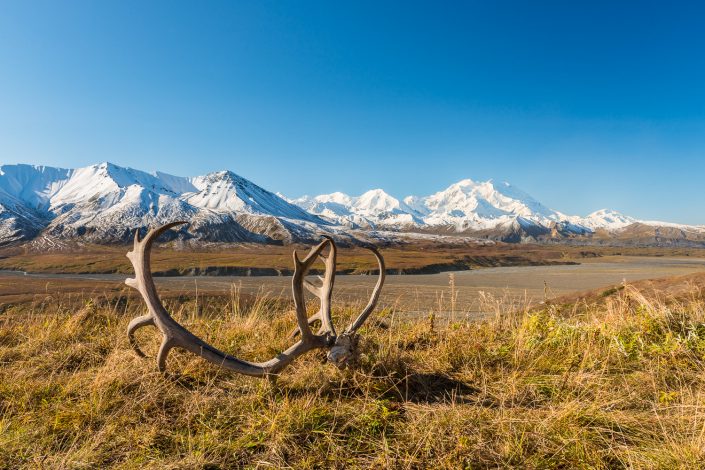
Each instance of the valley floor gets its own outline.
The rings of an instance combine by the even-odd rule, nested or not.
[[[382,306],[388,307],[405,316],[426,316],[431,312],[438,316],[459,319],[474,319],[495,313],[495,303],[500,300],[505,307],[532,305],[560,296],[596,289],[603,291],[620,286],[624,280],[631,282],[651,278],[665,278],[705,271],[705,259],[693,256],[606,256],[582,258],[579,263],[519,266],[488,267],[469,270],[431,274],[402,275],[388,274],[380,301]],[[55,292],[86,298],[96,295],[112,297],[134,294],[123,282],[129,274],[54,274],[50,273],[28,274],[17,272],[0,271],[0,306],[40,299]],[[194,298],[205,295],[229,297],[233,295],[270,297],[289,300],[291,295],[291,276],[277,276],[163,276],[154,278],[161,292],[168,296],[183,298]],[[377,275],[340,275],[336,277],[335,297],[336,302],[352,302],[369,296]],[[345,260],[347,253],[343,252],[339,259]]]

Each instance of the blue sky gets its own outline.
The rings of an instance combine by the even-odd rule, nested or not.
[[[462,178],[507,180],[553,208],[578,215],[608,206],[636,217],[705,224],[705,28],[701,27],[705,9],[697,2],[539,2],[344,2],[245,1],[223,2],[51,1],[13,0],[0,3],[0,161],[75,167],[102,161],[187,176],[228,168],[271,190],[294,196],[339,191],[355,194],[379,186],[396,196],[433,193]]]

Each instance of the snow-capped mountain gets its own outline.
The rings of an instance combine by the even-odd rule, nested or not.
[[[193,177],[180,177],[159,172],[149,173],[108,163],[102,163],[78,169],[66,169],[27,165],[0,165],[0,245],[28,240],[51,243],[62,240],[77,240],[93,243],[126,243],[134,230],[178,220],[190,222],[176,235],[182,239],[206,242],[244,242],[283,243],[312,240],[325,233],[353,241],[357,238],[397,240],[407,238],[462,235],[511,242],[576,240],[581,243],[603,242],[623,237],[636,239],[643,243],[705,243],[705,227],[638,220],[605,208],[583,217],[566,215],[548,207],[509,183],[481,182],[465,179],[429,196],[408,196],[400,200],[379,189],[370,190],[359,196],[350,196],[339,192],[290,200],[268,191],[229,170]]]
[[[600,229],[615,230],[621,229],[638,222],[635,218],[627,216],[616,211],[607,209],[602,209],[592,213],[585,217],[570,217],[569,220],[592,230]],[[661,224],[660,222],[655,222],[656,225]]]
[[[424,198],[409,196],[405,200],[413,201],[417,207],[422,206],[425,213],[424,222],[429,226],[454,226],[458,231],[467,230],[483,230],[510,223],[519,217],[529,221],[545,225],[562,220],[562,215],[544,206],[529,195],[507,183],[496,184],[491,181],[483,182],[475,182],[469,179],[465,179],[450,186],[446,189]]]
[[[445,233],[461,233],[507,241],[534,241],[544,239],[562,239],[589,235],[600,229],[615,233],[637,223],[654,227],[671,226],[667,223],[641,221],[612,210],[602,209],[585,216],[570,216],[549,208],[525,192],[506,182],[498,183],[491,181],[477,182],[470,179],[464,179],[443,190],[428,196],[407,196],[401,201],[379,189],[354,197],[341,193],[303,197],[289,201],[336,224],[344,224],[351,227],[382,228],[400,230],[431,231]],[[705,233],[705,227],[690,227],[696,231]]]
[[[422,224],[422,215],[407,205],[380,189],[368,191],[357,197],[352,197],[339,192],[312,197],[306,196],[290,201],[309,212],[323,217],[337,224],[355,228],[367,228],[390,227],[400,229]]]
[[[369,191],[358,197],[352,197],[342,193],[335,193],[311,197],[305,196],[290,201],[311,212],[339,224],[367,227],[426,228],[442,228],[455,232],[478,231],[512,226],[518,223],[523,226],[538,225],[547,228],[558,222],[580,225],[580,217],[569,218],[541,204],[529,195],[507,183],[496,184],[491,181],[480,182],[464,179],[444,190],[428,196],[407,196],[401,201],[391,196],[380,189]],[[577,231],[586,230],[587,226],[576,228]]]
[[[62,169],[21,165],[0,165],[0,244],[32,238],[41,232],[45,236],[62,239],[77,238],[93,242],[125,242],[134,229],[183,219],[190,222],[189,233],[198,239],[209,241],[256,241],[261,242],[288,241],[309,237],[329,223],[282,199],[278,196],[229,171],[218,172],[191,178],[179,177],[161,173],[152,174],[107,163],[76,169]]]

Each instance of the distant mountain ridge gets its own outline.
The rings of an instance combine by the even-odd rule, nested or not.
[[[637,222],[634,218],[609,209],[598,210],[584,217],[567,215],[547,207],[526,193],[506,182],[497,184],[492,181],[478,182],[465,178],[443,190],[428,196],[407,196],[401,201],[379,189],[369,191],[358,197],[350,196],[340,192],[315,196],[306,196],[288,200],[311,212],[336,223],[354,227],[371,228],[402,226],[420,228],[442,228],[460,233],[493,229],[515,223],[540,226],[549,229],[557,224],[577,234],[592,232],[598,229],[617,230]],[[656,226],[661,222],[642,222]]]
[[[181,177],[159,172],[149,173],[105,162],[77,169],[67,169],[19,164],[0,166],[0,245],[32,240],[50,244],[63,240],[76,240],[94,243],[126,243],[135,229],[181,220],[190,222],[177,235],[180,239],[208,242],[290,243],[317,239],[322,232],[351,240],[370,237],[380,240],[420,236],[427,240],[434,234],[457,235],[512,242],[558,242],[607,243],[634,239],[643,244],[705,244],[705,227],[638,220],[615,211],[603,209],[584,217],[567,215],[547,207],[526,193],[508,183],[482,182],[465,179],[429,196],[408,196],[400,200],[377,188],[355,197],[338,192],[330,194],[289,199],[269,191],[230,171],[220,171],[193,177]]]
[[[287,200],[336,224],[363,230],[398,230],[412,232],[459,234],[511,242],[535,242],[610,243],[629,245],[632,241],[644,245],[705,246],[705,227],[684,225],[655,221],[642,221],[609,209],[602,209],[585,216],[571,216],[547,207],[525,192],[506,182],[496,183],[492,181],[477,182],[470,179],[464,179],[443,190],[427,196],[408,196],[400,200],[379,189],[369,191],[358,197],[339,192],[314,196],[306,196]]]

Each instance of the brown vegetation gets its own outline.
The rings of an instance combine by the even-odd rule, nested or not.
[[[384,247],[384,254],[389,273],[428,273],[496,266],[514,266],[580,262],[593,258],[616,255],[667,256],[686,256],[705,257],[705,251],[698,249],[674,248],[640,248],[584,247],[541,245],[523,245],[499,243],[488,245],[446,245],[416,243],[405,246]],[[184,274],[291,274],[291,249],[300,247],[253,245],[218,245],[208,249],[177,249],[170,243],[154,249],[153,266],[156,273],[175,275]],[[49,252],[33,250],[27,247],[14,247],[0,251],[0,269],[24,271],[34,273],[131,273],[131,267],[125,255],[127,248],[120,246],[106,246],[90,245],[70,250]],[[338,273],[358,273],[374,270],[375,263],[363,248],[341,248],[341,258]]]
[[[705,301],[695,282],[690,290],[674,296],[646,294],[631,285],[582,304],[548,305],[538,310],[510,309],[500,304],[486,306],[497,315],[484,322],[403,319],[393,310],[382,311],[365,329],[361,352],[352,368],[341,372],[313,356],[301,358],[281,376],[275,389],[264,381],[226,373],[190,355],[174,353],[181,375],[156,374],[152,362],[134,356],[124,333],[129,319],[145,309],[139,300],[124,295],[87,297],[48,294],[29,303],[13,305],[0,314],[0,467],[93,468],[235,468],[240,467],[311,468],[497,468],[698,468],[705,457]],[[209,341],[230,352],[256,360],[268,357],[286,346],[286,337],[295,322],[291,305],[262,297],[242,300],[235,291],[229,297],[172,298],[166,302],[177,318]],[[158,346],[158,337],[144,330],[138,339],[153,356]],[[345,322],[360,308],[336,304],[334,312]]]

